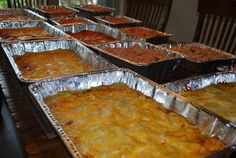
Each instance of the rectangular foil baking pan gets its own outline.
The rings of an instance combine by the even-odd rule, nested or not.
[[[23,21],[21,22],[0,22],[0,29],[9,28],[14,28],[31,27],[42,27],[45,31],[46,32],[51,35],[51,37],[47,37],[43,38],[43,39],[47,40],[52,39],[64,39],[69,37],[64,32],[52,25],[47,23],[48,22],[40,21]],[[29,38],[20,40],[5,40],[0,38],[0,42],[14,42],[23,41],[36,40],[40,40],[39,38],[35,37],[31,37],[33,38]],[[41,39],[42,41],[42,37]]]
[[[95,18],[98,23],[109,26],[110,27],[116,28],[127,27],[131,27],[140,26],[142,23],[142,21],[135,19],[125,16],[120,16],[122,15],[116,17],[123,17],[128,19],[132,21],[128,23],[114,23],[110,22],[103,18],[110,17],[108,16],[96,16]]]
[[[38,21],[43,20],[43,21],[47,20],[46,18],[40,15],[35,12],[32,11],[28,9],[17,9],[13,10],[0,10],[0,15],[13,14],[20,14],[18,13],[25,15],[31,19],[29,20],[25,20],[28,21]],[[16,20],[19,21],[26,21],[24,20]],[[10,20],[5,20],[8,21]],[[3,22],[5,21],[0,21]]]
[[[71,40],[52,40],[48,41],[37,41],[23,42],[7,44],[8,43],[2,44],[2,47],[16,75],[21,82],[25,82],[27,83],[32,82],[36,82],[41,81],[46,79],[25,79],[18,67],[13,57],[15,55],[22,55],[28,52],[35,52],[35,53],[44,51],[48,51],[58,49],[67,49],[72,50],[80,56],[84,62],[89,64],[94,68],[97,70],[112,69],[116,68],[112,64],[108,62],[104,59],[98,56],[93,52],[78,42]],[[79,73],[80,75],[85,73],[87,72],[82,72],[84,73]],[[66,76],[62,76],[60,77],[56,77],[59,78],[64,77]]]
[[[118,40],[116,41],[131,40],[135,40],[135,38],[131,36],[121,32],[120,30],[109,27],[104,25],[92,24],[86,24],[84,25],[72,25],[72,27],[65,28],[64,27],[62,31],[66,32],[70,32],[74,33],[79,32],[83,30],[87,30],[91,31],[100,32],[113,37],[114,38]],[[91,45],[87,44],[82,41],[79,41],[85,45],[91,47],[96,45]],[[75,40],[77,40],[78,39],[74,38],[67,34],[68,36],[69,37]]]
[[[166,49],[162,49],[161,47],[144,42],[138,41],[124,41],[122,42],[115,42],[107,44],[104,44],[93,47],[96,51],[94,52],[99,52],[99,55],[116,65],[116,66],[124,68],[128,68],[140,74],[145,76],[150,79],[158,83],[162,83],[167,82],[175,78],[175,70],[176,68],[179,64],[182,59],[182,56]],[[160,50],[165,54],[167,54],[168,58],[168,59],[163,60],[159,60],[154,62],[143,64],[133,62],[126,59],[123,59],[112,54],[102,49],[105,47],[114,48],[127,48],[135,45],[139,45],[140,47],[149,49],[154,50]]]
[[[82,156],[74,144],[59,123],[43,100],[45,97],[57,94],[63,91],[70,90],[77,90],[88,89],[92,87],[96,87],[102,85],[109,85],[115,83],[123,83],[127,85],[131,88],[138,91],[151,98],[157,102],[163,105],[163,107],[168,109],[182,116],[192,123],[202,131],[209,136],[213,136],[219,139],[229,147],[225,155],[232,150],[234,146],[230,146],[236,143],[236,131],[235,126],[233,126],[227,122],[217,117],[213,114],[208,112],[203,109],[194,106],[188,102],[184,98],[173,92],[137,74],[130,70],[126,69],[118,69],[116,70],[109,70],[97,72],[92,73],[81,76],[75,76],[62,79],[58,80],[50,80],[43,82],[38,83],[34,83],[29,86],[29,90],[33,97],[41,108],[49,120],[63,142],[73,157],[78,158]],[[215,153],[216,156],[212,155],[215,158],[220,154],[219,153]],[[226,151],[222,151],[221,153]]]
[[[74,4],[70,4],[70,7],[74,8],[78,10],[79,10],[78,15],[77,13],[78,16],[87,18],[95,21],[94,15],[95,16],[107,16],[112,15],[112,14],[115,9],[110,7],[98,5],[96,6],[102,7],[105,9],[102,11],[95,11],[88,9],[83,8],[83,6],[86,4],[78,5]]]
[[[167,83],[163,86],[177,93],[191,89],[191,90],[195,90],[203,88],[212,84],[225,83],[236,82],[236,73],[234,72],[216,72],[218,73],[213,73],[205,75],[197,76],[184,79],[173,82]],[[236,125],[236,123],[235,123],[228,121],[230,124],[234,124],[235,127]],[[201,108],[201,104],[196,106],[200,106]],[[204,108],[203,106],[202,108]]]
[[[207,61],[206,62],[202,61],[195,61],[190,59],[186,56],[183,54],[185,57],[185,59],[181,64],[182,67],[187,70],[196,73],[208,73],[216,71],[217,67],[222,66],[231,65],[236,62],[236,56],[233,55],[217,49],[210,47],[200,43],[192,42],[194,43],[185,43],[177,44],[177,48],[178,46],[180,47],[184,45],[188,45],[189,44],[197,46],[201,48],[210,48],[210,49],[220,53],[226,54],[230,57],[228,58],[219,60],[219,59]],[[167,47],[171,48],[173,46],[171,45],[167,45]]]
[[[157,45],[162,44],[164,44],[169,42],[169,38],[173,36],[172,34],[164,33],[166,32],[161,32],[156,30],[156,32],[159,32],[163,34],[163,36],[156,35],[148,36],[144,38],[138,37],[134,35],[123,32],[126,34],[132,37],[132,38],[136,38],[135,39],[143,41],[154,44],[159,44]],[[152,30],[150,29],[145,27],[146,30]],[[132,27],[126,27],[128,28],[132,28]],[[133,29],[134,28],[136,27],[133,27]]]

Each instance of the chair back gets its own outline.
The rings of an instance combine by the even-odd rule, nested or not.
[[[46,5],[48,4],[48,0],[7,0],[8,6],[10,8],[26,8],[38,6],[42,5]]]
[[[199,17],[197,26],[196,31],[194,37],[194,41],[197,42],[203,43],[211,46],[231,53],[236,54],[236,0],[199,0],[198,3],[198,9]]]
[[[143,26],[162,31],[164,31],[166,27],[170,13],[171,8],[172,4],[172,0],[126,0],[127,4],[126,15],[133,18],[143,21]]]

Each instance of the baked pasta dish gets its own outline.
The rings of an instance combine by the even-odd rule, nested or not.
[[[109,23],[116,24],[120,24],[131,23],[135,23],[135,21],[127,17],[123,16],[103,16],[105,17],[100,17],[101,19]]]
[[[83,62],[81,58],[73,51],[64,49],[57,49],[57,50],[41,52],[33,53],[35,52],[27,52],[23,55],[14,55],[13,57],[24,79],[36,80],[50,78],[76,74],[78,73],[85,72],[93,70],[93,68],[88,64]]]
[[[13,14],[4,14],[0,15],[0,21],[26,21],[31,20],[31,18],[27,16],[22,13],[15,13]]]
[[[22,40],[39,39],[52,38],[52,35],[51,35],[42,28],[40,27],[26,27],[22,28],[10,28],[0,29],[0,39],[3,40],[11,41],[18,40]]]
[[[106,53],[111,54],[115,56],[123,59],[126,60],[140,64],[147,64],[158,61],[163,60],[165,60],[171,58],[166,55],[168,54],[161,50],[157,50],[151,49],[143,48],[136,44],[136,45],[131,46],[126,48],[122,47],[116,48],[104,47],[103,49]]]
[[[189,90],[181,92],[181,95],[187,98],[194,103],[198,103],[197,104],[206,108],[231,121],[236,123],[236,83],[220,83],[218,84],[213,84],[203,88],[195,90]]]
[[[145,38],[156,37],[163,37],[167,35],[165,33],[154,30],[144,27],[128,27],[126,28],[121,28],[120,31],[128,34],[133,35],[140,38],[144,38],[145,40]]]
[[[194,61],[203,62],[214,60],[227,59],[231,58],[233,57],[229,54],[228,54],[221,52],[216,51],[211,48],[207,47],[201,47],[197,45],[193,44],[185,44],[187,45],[173,47],[170,49],[176,51],[186,56],[186,58],[187,58]]]
[[[165,109],[151,98],[145,96],[141,93],[131,89],[127,86],[122,84],[112,84],[114,85],[102,86],[85,90],[65,91],[53,96],[46,97],[44,101],[48,106],[55,117],[75,144],[78,150],[84,158],[170,158],[202,158],[216,151],[221,150],[226,146],[214,138],[206,136],[202,133],[193,125],[189,123],[181,116]]]
[[[117,41],[117,39],[116,39],[111,36],[105,34],[101,32],[97,32],[88,30],[83,30],[79,32],[71,33],[69,32],[68,34],[74,38],[85,43],[86,44],[90,45],[94,45],[103,44],[115,41]]]
[[[99,5],[96,5],[90,4],[88,5],[81,5],[77,8],[84,10],[92,12],[109,12],[113,10],[111,8]]]
[[[61,25],[68,25],[83,24],[87,24],[91,23],[90,21],[84,18],[80,17],[61,17],[63,18],[54,19],[54,21]]]
[[[38,9],[44,13],[45,13],[49,16],[52,17],[67,16],[75,16],[76,13],[72,9],[64,7],[64,6],[48,5],[42,5],[44,6],[39,6]]]

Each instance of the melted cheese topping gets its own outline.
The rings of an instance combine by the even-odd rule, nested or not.
[[[40,27],[26,27],[24,28],[10,28],[0,29],[0,38],[6,40],[25,40],[34,39],[47,38],[51,38],[51,35],[44,31],[44,29]]]
[[[153,100],[145,96],[141,93],[133,90],[122,84],[114,84],[109,86],[101,86],[87,90],[71,91],[67,91],[45,98],[45,101],[56,118],[70,137],[84,157],[89,158],[134,158],[138,157],[143,158],[169,158],[173,157],[178,158],[197,158],[206,156],[214,151],[223,149],[224,145],[219,140],[202,135],[200,131],[182,117],[172,112],[166,110]]]
[[[192,101],[218,114],[227,119],[236,123],[236,83],[221,83],[223,84],[211,85],[201,89],[196,90],[184,91],[180,94]]]
[[[75,74],[80,72],[84,72],[93,70],[91,66],[83,62],[79,56],[74,52],[70,50],[57,49],[59,50],[57,50],[42,52],[38,53],[28,52],[23,55],[17,56],[13,56],[14,59],[18,67],[22,74],[25,79],[43,79],[48,78],[57,77],[65,75],[70,75]]]

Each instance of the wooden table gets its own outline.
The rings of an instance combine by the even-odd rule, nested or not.
[[[60,140],[61,139],[57,137],[53,139],[49,139],[45,133],[42,129],[33,112],[30,106],[35,106],[28,102],[26,98],[24,93],[20,87],[14,76],[8,63],[4,59],[3,52],[0,52],[0,84],[2,85],[2,89],[5,95],[6,101],[16,126],[16,128],[26,154],[26,157],[33,158],[71,158],[71,156],[68,152],[64,145]]]

